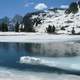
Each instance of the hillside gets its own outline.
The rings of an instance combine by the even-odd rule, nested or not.
[[[63,33],[67,33],[71,32],[71,31],[74,26],[76,33],[80,32],[80,10],[79,12],[75,14],[71,13],[69,14],[65,14],[65,10],[56,10],[57,12],[52,11],[48,10],[48,11],[44,13],[40,13],[39,15],[32,15],[32,17],[30,17],[34,20],[35,19],[40,19],[41,20],[40,23],[37,24],[35,21],[34,25],[34,29],[35,27],[36,31],[41,32],[45,32],[47,27],[50,25],[52,26],[53,24],[55,26],[58,33],[63,32]],[[65,30],[61,30],[62,26],[64,29]]]
[[[80,31],[80,14],[79,1],[78,3],[74,2],[76,3],[73,3],[73,6],[71,2],[71,4],[69,8],[70,8],[69,12],[70,11],[67,15],[66,11],[69,9],[60,8],[56,8],[50,9],[43,11],[36,12],[28,14],[25,16],[27,20],[29,18],[31,21],[34,28],[36,32],[46,32],[46,29],[49,25],[52,26],[54,25],[56,29],[56,31],[54,32],[58,33],[63,34],[61,33],[67,34],[71,34],[71,33],[74,28],[76,34],[77,32],[79,35]],[[74,4],[78,4],[77,5],[76,7],[78,8],[74,9],[75,8]],[[72,8],[72,13],[71,11]],[[27,24],[27,21],[26,22]]]

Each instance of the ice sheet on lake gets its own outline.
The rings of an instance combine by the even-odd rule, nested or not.
[[[29,71],[24,72],[16,70],[7,69],[3,68],[0,68],[0,80],[80,80],[80,76],[73,75],[63,74],[59,75],[61,74],[51,73],[47,73],[41,72],[43,73],[35,72],[27,72]]]
[[[65,70],[72,71],[73,69],[74,73],[76,71],[80,71],[80,67],[79,69],[80,64],[79,61],[80,57],[75,57],[69,58],[65,57],[67,58],[41,58],[43,57],[40,58],[27,56],[24,57],[23,55],[20,59],[20,63],[24,64],[22,63],[26,64],[37,65],[43,65],[44,67],[44,65],[49,67],[53,67],[54,69],[54,67],[59,68]],[[36,61],[39,60],[38,62]]]
[[[26,43],[24,42],[31,43],[40,43],[53,42],[67,42],[67,41],[71,42],[74,41],[72,42],[79,41],[80,41],[80,36],[78,35],[56,35],[44,33],[22,33],[8,32],[3,32],[5,33],[1,32],[0,33],[0,42],[22,42]]]

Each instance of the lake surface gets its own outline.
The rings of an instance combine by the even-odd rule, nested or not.
[[[80,80],[80,76],[79,78],[80,72],[80,55],[79,57],[80,53],[80,43],[75,43],[72,42],[68,43],[44,43],[40,44],[34,43],[35,44],[29,43],[0,43],[0,80],[23,80],[24,77],[24,80],[45,80],[43,79],[50,80],[62,80],[64,76],[64,79],[65,80],[65,79],[70,80],[74,78],[74,80]],[[37,65],[25,64],[21,64],[20,62],[20,58],[23,56],[27,56],[31,57],[40,58],[42,60],[44,60],[44,65]]]

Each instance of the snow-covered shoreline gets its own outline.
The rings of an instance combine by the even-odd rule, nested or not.
[[[76,75],[64,74],[48,73],[44,73],[43,71],[43,73],[35,72],[30,72],[32,71],[28,72],[30,71],[25,72],[27,71],[24,72],[12,69],[2,68],[0,68],[0,80],[46,80],[44,79],[49,80],[80,80],[80,77]],[[38,78],[38,76],[39,76],[39,77]]]
[[[15,42],[28,43],[44,43],[48,42],[46,43],[51,42],[73,42],[80,41],[80,35],[66,35],[64,34],[58,35],[43,33],[28,33],[24,32],[26,33],[22,32],[17,32],[19,33],[15,32],[0,32],[0,42]]]

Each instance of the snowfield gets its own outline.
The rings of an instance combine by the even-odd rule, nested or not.
[[[46,32],[46,28],[50,25],[53,26],[54,25],[56,29],[56,33],[71,34],[72,29],[74,26],[75,32],[76,33],[80,33],[80,7],[79,10],[76,14],[70,13],[71,14],[66,14],[65,11],[67,9],[56,9],[54,12],[54,9],[45,11],[42,13],[37,14],[33,15],[32,16],[31,18],[34,22],[35,19],[39,19],[40,20],[40,24],[39,22],[38,25],[36,21],[33,26],[34,26],[34,29],[38,32]],[[63,26],[64,29],[63,30],[61,29]]]
[[[43,33],[22,33],[8,32],[0,32],[0,42],[17,42],[30,43],[44,43],[49,42],[47,43],[54,42],[68,42],[66,41],[73,42],[80,41],[80,35],[64,35],[66,34],[58,35],[51,34]]]

